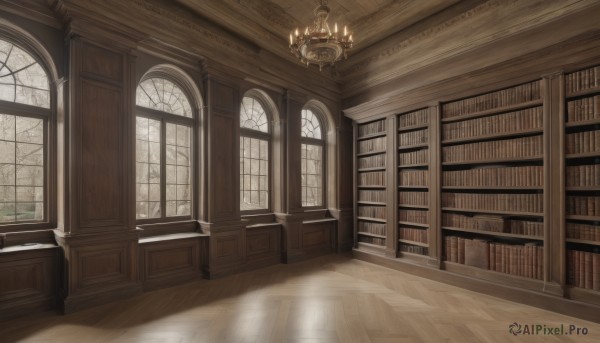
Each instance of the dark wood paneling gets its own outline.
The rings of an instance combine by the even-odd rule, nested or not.
[[[215,110],[221,111],[233,114],[237,114],[237,108],[239,108],[238,102],[237,89],[229,85],[224,84],[213,80],[212,83],[212,105],[211,107]]]
[[[127,272],[126,268],[127,260],[126,247],[122,246],[96,246],[92,247],[87,247],[78,252],[79,274],[77,287],[86,287],[98,284],[116,282],[127,279]]]
[[[5,319],[29,311],[44,310],[56,305],[57,280],[59,273],[58,258],[58,247],[28,250],[7,253],[0,253],[0,319]]]
[[[234,219],[239,216],[239,201],[235,201],[239,198],[239,160],[236,158],[239,154],[234,147],[239,145],[233,143],[237,141],[238,121],[228,116],[214,115],[212,119],[213,123],[212,146],[211,171],[210,193],[213,201],[209,206],[214,210],[212,211],[213,217],[211,221],[222,219]]]
[[[197,278],[201,277],[200,270],[201,261],[200,250],[201,239],[197,238],[192,238],[188,239],[180,239],[142,244],[140,246],[140,264],[142,273],[141,277],[145,290],[177,284]]]
[[[83,45],[82,54],[82,72],[101,77],[117,82],[122,82],[124,72],[122,62],[122,57],[120,54],[89,44]]]
[[[124,204],[122,194],[124,184],[123,179],[121,156],[123,152],[123,145],[118,133],[121,131],[121,120],[122,116],[121,95],[119,90],[94,81],[83,80],[81,84],[81,193],[80,212],[80,226],[96,226],[124,224],[123,211]]]
[[[302,249],[325,248],[331,246],[331,233],[334,229],[335,225],[334,222],[326,222],[324,223],[319,223],[303,224],[302,229]]]
[[[278,254],[280,250],[280,226],[273,226],[275,227],[261,228],[255,228],[247,229],[246,234],[246,246],[247,258],[250,259],[257,255],[274,254]]]

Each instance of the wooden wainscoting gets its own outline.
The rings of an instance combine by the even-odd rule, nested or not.
[[[0,320],[37,310],[45,310],[55,307],[57,302],[57,284],[60,271],[58,260],[59,248],[53,244],[38,244],[34,246],[16,246],[0,249]]]

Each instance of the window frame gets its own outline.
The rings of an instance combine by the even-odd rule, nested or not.
[[[135,118],[139,117],[154,120],[160,121],[161,125],[160,136],[160,155],[161,159],[160,168],[160,186],[161,194],[160,199],[161,217],[157,218],[137,218],[137,189],[134,190],[134,195],[135,221],[136,225],[155,224],[188,221],[192,220],[196,216],[196,212],[195,208],[197,204],[196,193],[197,182],[196,173],[196,151],[198,110],[194,104],[188,90],[179,81],[165,75],[157,75],[153,73],[143,77],[138,83],[136,87],[136,93],[140,83],[148,79],[155,78],[163,78],[173,83],[180,88],[187,98],[192,111],[192,117],[188,117],[161,111],[154,109],[145,107],[135,104]],[[189,128],[191,133],[190,142],[190,159],[189,163],[190,171],[190,214],[181,216],[166,216],[166,128],[167,124],[181,125]],[[134,124],[134,134],[135,139],[134,156],[134,160],[137,176],[137,138],[135,132],[138,124]]]
[[[253,94],[251,95],[244,95],[241,99],[248,97],[253,99],[261,105],[267,118],[267,132],[252,129],[243,127],[240,126],[240,130],[239,141],[245,137],[257,139],[266,140],[268,145],[267,153],[268,155],[268,176],[267,181],[269,188],[267,193],[268,195],[267,208],[263,209],[247,210],[241,210],[241,205],[242,201],[241,196],[242,188],[241,183],[239,187],[240,199],[239,203],[241,215],[255,215],[272,213],[272,208],[273,198],[272,194],[273,186],[273,171],[272,154],[273,144],[272,136],[273,138],[272,116],[264,102],[261,98]],[[240,100],[240,110],[238,116],[241,116],[241,106],[242,102]],[[239,175],[242,176],[242,170],[240,170]],[[240,162],[242,157],[240,156]]]
[[[309,206],[304,206],[302,199],[302,193],[304,192],[302,184],[300,188],[300,198],[301,208],[307,210],[312,210],[327,209],[326,188],[326,163],[327,159],[326,152],[326,129],[324,125],[324,121],[320,112],[320,111],[310,107],[305,107],[301,111],[307,110],[313,113],[313,115],[318,119],[321,132],[321,139],[302,136],[302,127],[300,124],[300,149],[302,149],[302,144],[320,146],[322,154],[321,155],[321,205]],[[300,158],[300,173],[302,178],[302,156]],[[300,120],[302,120],[302,116],[300,116]],[[299,155],[301,156],[301,150]]]
[[[0,233],[15,232],[55,228],[56,212],[56,202],[49,201],[56,196],[56,133],[55,135],[56,90],[53,86],[55,83],[53,75],[48,68],[45,61],[39,56],[36,50],[33,46],[6,32],[0,31],[0,39],[16,46],[31,56],[42,69],[45,72],[48,83],[49,108],[42,107],[5,100],[0,100],[0,113],[4,114],[29,118],[42,119],[43,125],[43,219],[39,220],[16,221],[12,222],[0,222]]]

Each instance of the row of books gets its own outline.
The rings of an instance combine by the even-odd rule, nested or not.
[[[453,262],[512,275],[536,279],[543,279],[543,246],[540,246],[535,243],[528,243],[524,245],[515,245],[492,242],[480,239],[471,239],[454,236],[445,236],[445,257],[447,261]]]
[[[465,170],[448,171],[444,171],[442,175],[443,185],[448,186],[501,187],[513,187],[526,186],[528,187],[543,186],[543,166],[524,166],[522,167],[497,167],[477,168]]]
[[[588,89],[593,88],[600,87],[600,66],[590,68],[572,73],[566,75],[566,83],[567,93],[569,94]]]
[[[567,103],[567,122],[574,122],[587,121],[596,119],[600,119],[600,94],[592,97],[586,97],[581,99],[569,101]]]
[[[427,109],[420,110],[404,114],[398,116],[398,125],[400,128],[413,126],[425,124],[428,124],[429,120],[429,110]]]
[[[542,194],[484,194],[462,193],[456,193],[444,192],[442,195],[442,206],[451,208],[481,210],[508,211],[517,213],[521,212],[538,213],[543,213],[543,198]]]
[[[568,216],[569,215],[596,216],[600,216],[600,197],[596,196],[567,196],[566,202],[567,212]]]
[[[401,252],[405,252],[410,253],[422,255],[428,255],[428,248],[424,247],[406,244],[400,243],[399,249]]]
[[[358,220],[357,227],[358,232],[362,232],[374,234],[382,236],[386,236],[386,224],[363,221]]]
[[[429,200],[429,196],[428,192],[420,192],[410,191],[406,192],[401,190],[398,194],[398,200],[400,205],[411,205],[424,206],[428,206]]]
[[[522,131],[522,130],[541,129],[543,124],[543,111],[541,106],[537,107],[475,119],[449,123],[443,125],[442,134],[443,140],[449,140],[489,135]]]
[[[384,119],[373,122],[365,124],[358,125],[358,135],[359,139],[361,137],[384,132],[386,131],[386,120]]]
[[[567,166],[566,171],[566,183],[567,187],[574,186],[600,186],[600,164],[593,164],[591,165],[585,165]]]
[[[398,238],[400,239],[423,243],[428,244],[428,229],[419,229],[403,227],[400,227],[398,232],[399,236]]]
[[[426,170],[403,170],[398,173],[398,179],[399,185],[404,186],[428,186],[429,172]]]
[[[420,149],[422,150],[417,150],[409,152],[400,152],[398,156],[398,163],[401,165],[408,165],[428,163],[429,156],[428,149]]]
[[[386,192],[381,190],[359,190],[358,193],[358,201],[362,201],[375,202],[385,203],[386,201]]]
[[[382,246],[385,246],[385,239],[383,238],[373,237],[369,236],[359,235],[358,238],[358,242],[366,243],[371,244]]]
[[[429,211],[425,210],[400,209],[398,215],[399,221],[406,222],[421,224],[429,224]]]
[[[494,159],[521,158],[540,156],[543,152],[543,142],[541,134],[536,136],[524,137],[512,139],[481,142],[459,145],[443,147],[443,162],[449,162],[480,161]]]
[[[386,218],[386,207],[378,206],[358,206],[358,216],[360,217],[364,217],[381,219],[385,220]]]
[[[598,225],[585,224],[575,223],[566,223],[566,234],[567,238],[577,239],[582,240],[595,241],[600,243],[600,226]]]
[[[374,155],[363,157],[358,158],[357,160],[357,164],[359,169],[366,168],[372,168],[385,167],[386,161],[386,155],[384,154],[377,154],[379,155]]]
[[[600,130],[595,130],[593,131],[588,131],[578,132],[567,134],[566,141],[566,154],[573,154],[593,152],[600,152]]]
[[[578,287],[600,291],[600,254],[596,253],[574,250],[567,250],[567,261],[568,265],[567,280],[569,284]]]
[[[358,154],[365,153],[383,151],[386,149],[386,137],[379,137],[375,138],[361,141],[358,142]]]
[[[383,171],[377,171],[373,172],[369,172],[359,173],[357,179],[358,177],[358,185],[361,186],[385,186],[385,172]]]
[[[507,219],[502,216],[488,215],[468,215],[452,213],[442,213],[442,225],[445,227],[459,228],[489,232],[507,233],[531,236],[534,237],[543,237],[544,233],[544,227],[543,222],[511,219]]]
[[[420,130],[401,133],[398,134],[398,143],[400,147],[405,146],[417,145],[418,144],[427,143],[429,139],[428,130],[427,129],[423,130]]]
[[[540,81],[536,81],[510,88],[497,91],[465,99],[444,104],[442,108],[443,112],[443,118],[447,118],[500,108],[540,99],[541,98],[540,85]]]

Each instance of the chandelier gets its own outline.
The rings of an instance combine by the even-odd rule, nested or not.
[[[321,4],[314,10],[315,18],[312,24],[306,27],[305,31],[302,33],[297,29],[290,34],[290,51],[303,63],[307,65],[312,64],[318,65],[320,70],[326,65],[333,65],[343,57],[347,59],[347,50],[352,48],[353,42],[352,34],[348,32],[347,26],[344,26],[343,34],[339,33],[337,23],[335,23],[333,33],[330,29],[327,20],[329,16],[330,10],[327,4],[327,0],[321,0]]]

